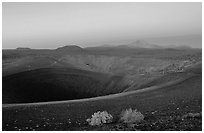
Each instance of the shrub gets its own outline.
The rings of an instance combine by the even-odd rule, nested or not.
[[[139,112],[135,109],[136,110],[132,110],[130,107],[129,109],[127,109],[121,113],[121,116],[120,121],[124,122],[122,123],[127,123],[127,124],[139,122],[143,120],[144,119],[144,115],[140,112]]]
[[[89,125],[93,126],[97,126],[96,125],[98,126],[101,125],[105,123],[111,123],[113,119],[112,115],[107,112],[108,111],[104,111],[102,112],[99,111],[95,113],[91,116],[93,117],[86,120],[89,124]]]
[[[202,113],[188,113],[184,115],[180,118],[182,119],[191,118],[197,118],[202,117]]]

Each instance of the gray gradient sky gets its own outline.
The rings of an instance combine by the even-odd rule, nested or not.
[[[76,44],[83,47],[100,45],[112,43],[119,43],[135,41],[138,39],[151,38],[159,38],[171,36],[200,36],[199,41],[194,44],[191,43],[187,45],[195,45],[195,47],[201,47],[202,21],[202,3],[9,3],[3,2],[3,48],[29,47],[32,48],[56,48],[65,45]]]

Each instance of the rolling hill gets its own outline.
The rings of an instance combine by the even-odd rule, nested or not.
[[[84,52],[83,48],[80,47],[76,45],[69,45],[61,47],[60,47],[55,50],[57,51],[64,52],[68,52],[72,53],[75,52],[73,53],[78,52]]]

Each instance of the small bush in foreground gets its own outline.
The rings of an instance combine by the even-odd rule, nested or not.
[[[107,112],[108,111],[104,111],[102,112],[99,111],[95,113],[91,116],[93,117],[86,120],[89,124],[89,125],[93,126],[97,126],[101,125],[105,123],[111,123],[113,119],[112,115]]]
[[[180,118],[182,119],[191,118],[195,118],[202,117],[202,113],[189,113],[184,115]]]
[[[132,110],[130,107],[129,109],[127,109],[121,113],[121,116],[120,121],[124,123],[131,124],[129,123],[134,123],[142,121],[144,119],[144,115],[140,112],[139,112],[135,109],[136,110]]]

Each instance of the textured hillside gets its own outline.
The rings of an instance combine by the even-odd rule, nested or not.
[[[22,57],[14,58],[9,58],[3,59],[3,76],[6,76],[19,73],[20,72],[29,71],[42,68],[73,68],[95,72],[104,73],[114,75],[119,75],[124,77],[124,81],[128,84],[129,88],[126,88],[126,90],[134,90],[140,88],[146,84],[167,74],[183,72],[185,69],[201,61],[201,56],[200,52],[194,51],[189,51],[173,50],[167,51],[171,53],[168,58],[164,57],[160,55],[161,53],[157,52],[159,57],[158,58],[157,54],[153,56],[146,56],[147,54],[151,54],[154,50],[141,51],[141,54],[137,54],[133,56],[115,56],[111,55],[111,56],[86,53],[82,53],[78,52],[82,49],[75,46],[71,46],[69,47],[65,47],[59,48],[63,50],[39,50],[41,51],[33,50],[32,52],[26,53],[27,51],[20,52],[19,55],[27,55]],[[16,51],[8,51],[7,56],[10,52],[11,56],[6,57],[14,57],[11,55],[19,53]],[[67,49],[75,52],[73,53],[67,52]],[[174,78],[170,78],[169,80],[174,80]],[[164,53],[167,50],[163,50]]]

